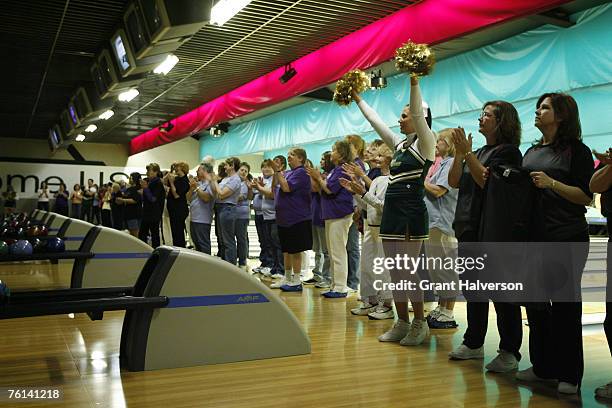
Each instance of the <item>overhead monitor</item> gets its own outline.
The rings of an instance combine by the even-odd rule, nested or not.
[[[124,78],[131,75],[151,71],[165,59],[166,55],[162,54],[152,56],[137,60],[135,57],[132,46],[124,30],[120,27],[111,38],[111,44],[114,56],[119,69],[120,76]]]
[[[118,75],[118,70],[113,57],[108,49],[103,49],[97,57],[97,69],[99,73],[98,79],[96,80],[97,73],[94,66],[91,67],[92,76],[94,76],[94,82],[96,85],[96,91],[101,99],[106,99],[107,97],[116,95],[124,90],[137,85],[144,79],[144,76],[131,76],[127,79]],[[101,94],[100,91],[105,91],[107,92]],[[95,82],[99,81],[99,84]]]
[[[80,121],[82,122],[93,115],[93,110],[92,103],[84,87],[79,87],[71,100],[75,107]]]
[[[60,118],[60,124],[64,135],[69,135],[73,130],[75,128],[73,124],[67,109],[66,109],[61,113]]]
[[[150,43],[142,14],[137,2],[130,4],[124,16],[125,30],[133,47],[133,50],[136,58],[141,58],[145,56],[151,47],[150,48]]]
[[[73,128],[75,128],[79,126],[80,125],[80,121],[78,113],[75,105],[72,100],[68,105],[68,109],[69,117],[71,121]]]
[[[191,37],[210,21],[210,14],[213,3],[213,0],[138,0],[140,5],[149,36],[150,42],[154,44],[163,41],[184,37]]]
[[[96,92],[99,98],[103,99],[109,97],[110,93],[102,77],[102,73],[101,72],[100,67],[97,62],[94,62],[90,68],[91,77],[92,77]]]
[[[60,127],[58,124],[55,125],[49,129],[49,136],[48,138],[49,146],[52,151],[56,151],[62,144],[63,143],[63,139]]]

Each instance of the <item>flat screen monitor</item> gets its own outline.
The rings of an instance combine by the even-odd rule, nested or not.
[[[138,0],[149,37],[150,42],[154,44],[158,42],[181,37],[188,37],[192,36],[210,21],[210,14],[213,3],[212,0]]]
[[[79,87],[76,92],[72,99],[72,101],[76,109],[80,122],[82,122],[86,119],[90,117],[93,113],[92,103],[86,90],[84,87]]]
[[[134,69],[136,64],[134,56],[132,52],[131,46],[124,30],[119,28],[111,38],[111,47],[121,74],[124,77],[130,74]]]
[[[99,98],[103,99],[109,96],[109,91],[102,77],[102,73],[101,72],[100,67],[96,61],[90,68],[91,77],[92,77],[96,92]]]
[[[55,124],[57,125],[55,125],[49,129],[49,145],[51,150],[54,151],[58,149],[61,145],[63,143],[63,139],[59,125]]]
[[[133,51],[137,59],[144,57],[150,49],[150,44],[147,31],[145,27],[144,20],[140,9],[137,3],[132,3],[128,8],[124,16],[125,29],[133,49]]]
[[[67,109],[66,109],[61,113],[60,118],[61,129],[63,130],[63,134],[67,135],[71,133],[74,128],[73,124]]]

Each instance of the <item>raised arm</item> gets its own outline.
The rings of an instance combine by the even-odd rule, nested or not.
[[[399,144],[404,138],[394,133],[383,121],[380,117],[357,93],[353,93],[353,98],[356,102],[363,115],[386,144],[394,151],[397,144]]]
[[[427,124],[425,117],[425,113],[423,110],[422,98],[418,81],[416,77],[411,77],[410,104],[410,112],[418,136],[417,143],[419,153],[427,159],[431,161],[435,161],[435,149],[436,141],[435,136]]]

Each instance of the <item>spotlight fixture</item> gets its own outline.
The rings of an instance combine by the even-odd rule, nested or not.
[[[162,133],[166,133],[171,131],[175,126],[171,121],[165,122],[162,120],[160,120],[158,126],[158,130]]]
[[[212,7],[211,12],[210,24],[221,26],[231,19],[235,15],[241,10],[249,4],[253,0],[220,0]]]
[[[211,136],[216,138],[220,137],[229,131],[230,124],[227,122],[222,122],[217,125],[210,128],[209,127],[209,132]]]
[[[110,119],[114,114],[115,113],[111,110],[108,110],[99,115],[99,119],[106,120]]]
[[[118,96],[118,100],[122,102],[129,102],[135,98],[139,95],[139,91],[135,88],[132,88],[128,90],[119,94]]]
[[[85,132],[91,133],[97,130],[97,126],[94,124],[90,124],[85,130]]]
[[[75,139],[76,141],[81,142],[85,140],[85,136],[82,134],[78,134]]]
[[[371,83],[370,88],[373,89],[378,89],[385,88],[387,85],[387,79],[382,76],[382,72],[380,69],[377,74],[375,71],[371,71],[370,77]]]
[[[296,69],[289,64],[287,64],[286,66],[285,64],[285,69],[284,73],[279,79],[279,81],[283,84],[284,84],[294,77],[297,73]]]

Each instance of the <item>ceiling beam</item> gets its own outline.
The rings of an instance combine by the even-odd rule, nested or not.
[[[557,9],[542,13],[533,15],[528,18],[534,21],[544,24],[548,24],[557,26],[563,28],[567,28],[571,27],[576,24],[569,20],[569,15],[565,12],[559,9]]]

